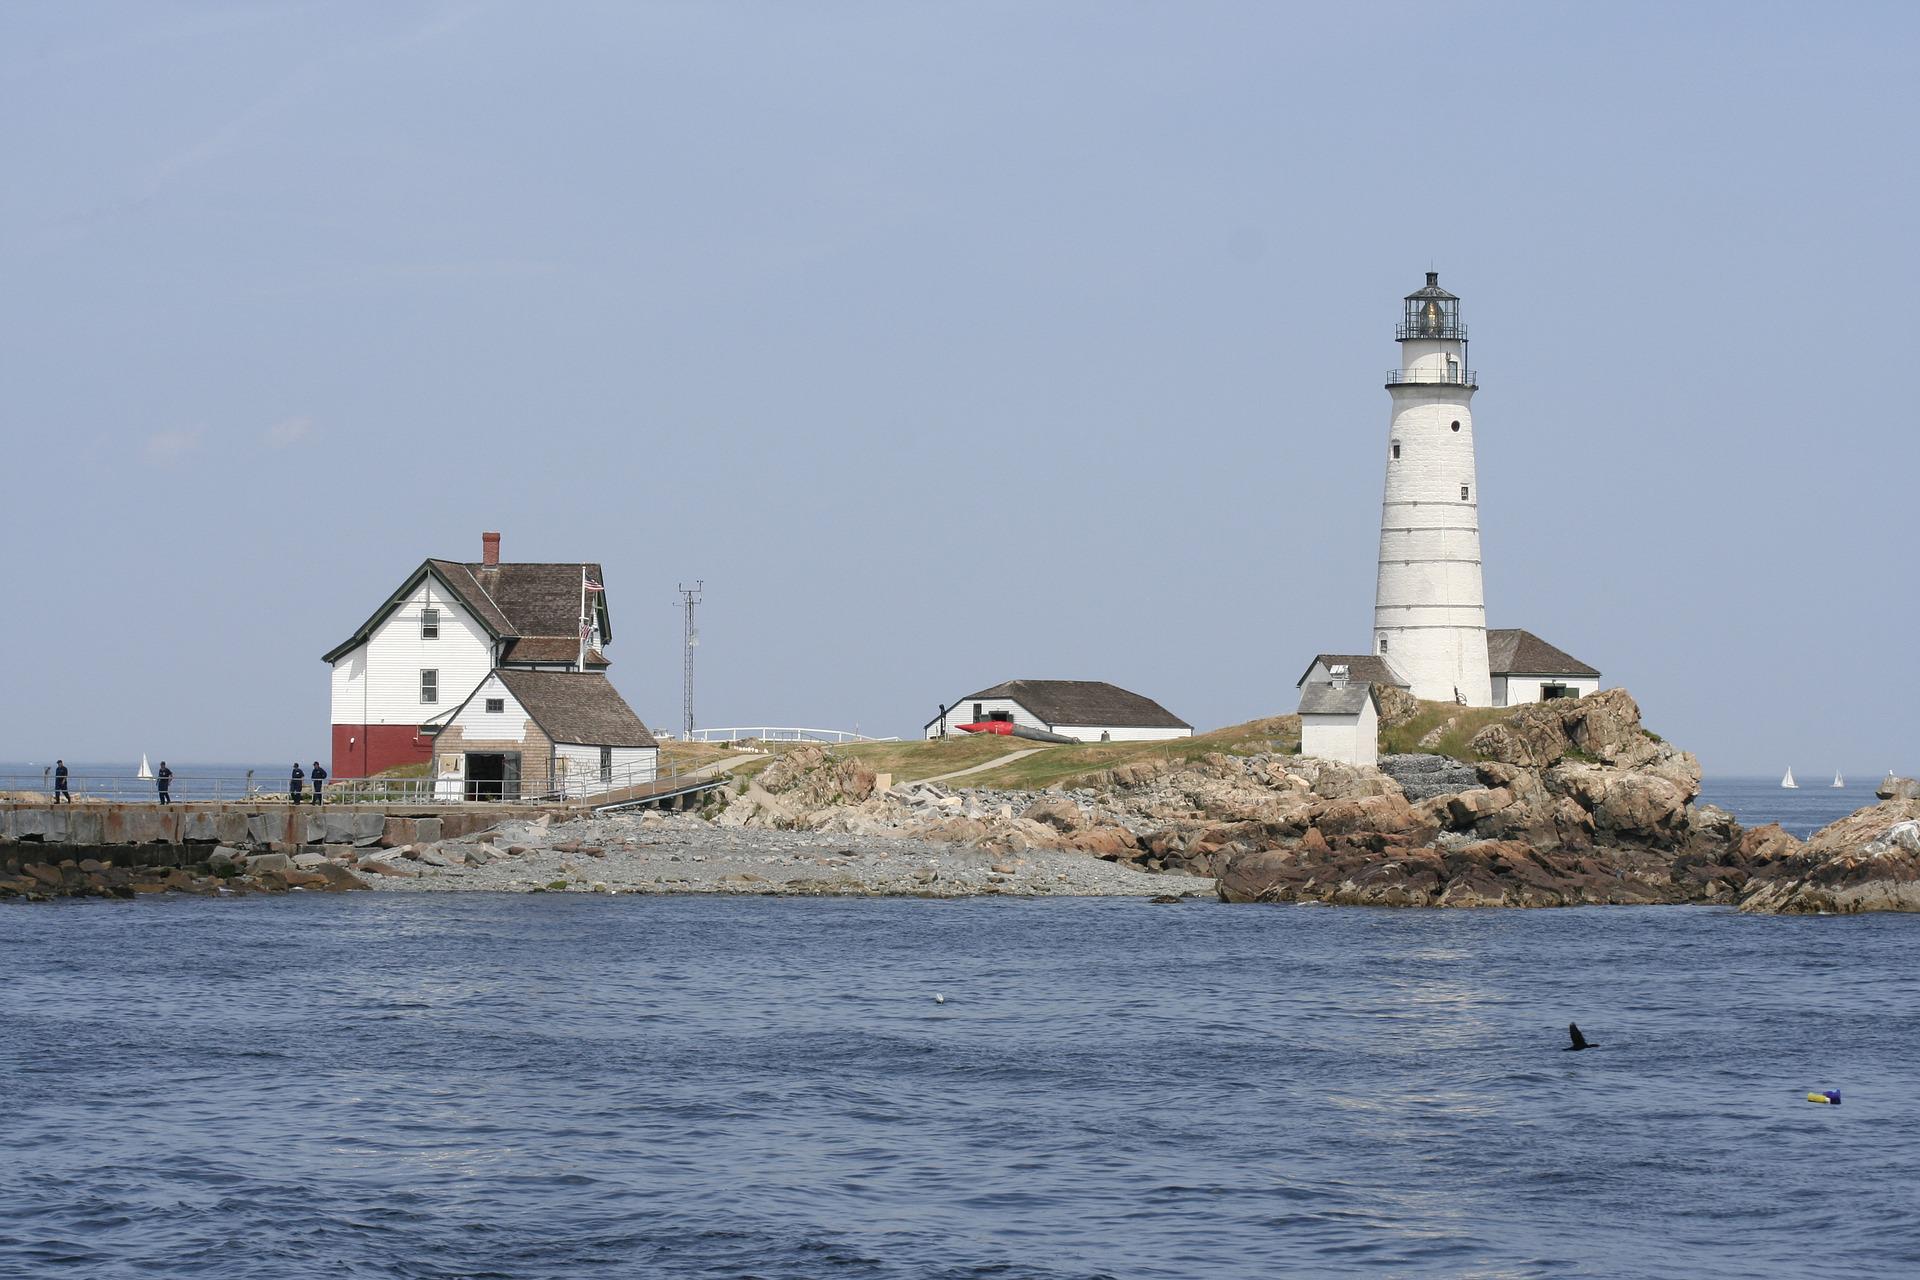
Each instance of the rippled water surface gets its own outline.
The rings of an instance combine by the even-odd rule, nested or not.
[[[957,902],[365,894],[71,904],[0,910],[1,1276],[1251,1277],[1290,1274],[1521,1276],[1893,1276],[1920,1271],[1920,1067],[1912,918],[1762,919],[1692,908],[1431,912],[1071,900]],[[1570,1017],[1603,1048],[1561,1053]],[[1838,1087],[1842,1108],[1807,1105],[1807,1090]]]

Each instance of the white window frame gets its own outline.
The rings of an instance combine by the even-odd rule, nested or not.
[[[424,668],[420,670],[419,688],[420,700],[423,705],[438,705],[438,669]]]
[[[494,698],[484,698],[484,712],[488,714],[504,714],[504,697]]]
[[[427,606],[422,609],[420,617],[420,638],[438,640],[440,632],[440,610],[433,606]]]

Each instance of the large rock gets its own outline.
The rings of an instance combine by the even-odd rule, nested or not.
[[[1820,830],[1798,853],[1783,843],[1776,864],[1762,873],[1757,871],[1750,891],[1739,906],[1743,912],[1797,914],[1884,911],[1920,912],[1920,799],[1891,799],[1858,811]]]
[[[1889,774],[1879,785],[1875,794],[1880,800],[1920,800],[1920,780],[1896,776]]]
[[[1479,784],[1476,767],[1438,754],[1389,754],[1380,758],[1378,768],[1400,786],[1408,799],[1418,801],[1449,793],[1464,791]]]

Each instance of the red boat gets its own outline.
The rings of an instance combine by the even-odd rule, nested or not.
[[[988,720],[956,726],[962,731],[973,733],[987,733],[1011,736],[1015,725],[1009,720]]]

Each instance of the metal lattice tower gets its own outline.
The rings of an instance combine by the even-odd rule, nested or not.
[[[694,690],[694,650],[699,642],[695,619],[695,607],[701,600],[704,580],[697,580],[695,588],[686,588],[683,583],[678,586],[683,614],[683,707],[682,740],[690,739],[694,728],[693,694]]]

